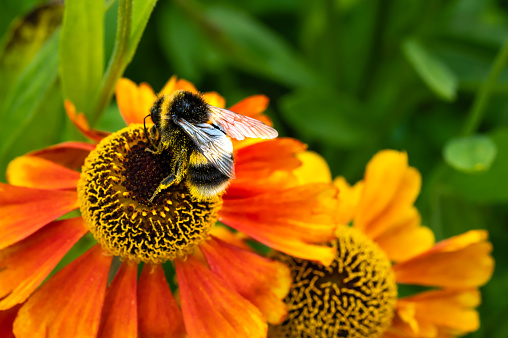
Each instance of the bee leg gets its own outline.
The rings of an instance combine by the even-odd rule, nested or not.
[[[153,194],[151,198],[148,200],[151,202],[153,202],[154,198],[163,190],[172,185],[175,180],[175,175],[173,174],[171,174],[165,178],[159,185],[156,190]]]

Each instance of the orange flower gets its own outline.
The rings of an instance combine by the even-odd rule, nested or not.
[[[293,139],[283,138],[268,141],[250,140],[235,142],[236,179],[232,181],[225,195],[206,201],[192,200],[184,183],[166,189],[150,204],[146,197],[160,182],[169,168],[164,157],[145,151],[147,144],[141,123],[157,96],[146,83],[139,86],[124,78],[117,85],[116,98],[122,116],[129,126],[111,135],[91,129],[82,114],[78,114],[70,101],[65,104],[68,115],[82,132],[91,139],[101,141],[98,145],[70,142],[33,152],[11,161],[7,173],[9,184],[0,184],[0,292],[0,317],[0,333],[12,330],[17,337],[48,336],[83,337],[95,336],[142,337],[165,336],[214,337],[218,336],[261,337],[266,335],[267,323],[280,323],[286,317],[286,307],[281,300],[289,290],[290,281],[289,270],[283,264],[258,256],[242,242],[240,234],[288,254],[329,264],[335,256],[334,249],[319,244],[333,239],[336,226],[334,215],[337,190],[331,183],[305,182],[301,173],[292,173],[302,164],[297,157],[304,153],[305,145]],[[49,274],[77,241],[91,231],[98,243],[46,281]],[[262,113],[269,102],[264,95],[251,96],[228,109],[271,123]],[[173,261],[179,288],[180,304],[173,298],[162,267],[165,261]],[[197,91],[191,83],[172,77],[159,94],[166,94],[181,89]],[[224,107],[224,99],[216,93],[206,93],[202,96],[209,104]],[[114,256],[120,256],[122,263],[109,287],[108,280]],[[214,226],[217,220],[239,231],[234,234],[222,226]],[[139,261],[145,262],[139,281],[137,275]],[[80,208],[82,217],[70,212]]]
[[[359,338],[368,337],[403,338],[454,337],[477,330],[479,326],[478,315],[474,308],[481,302],[478,287],[486,283],[492,275],[494,263],[490,253],[493,246],[487,241],[488,233],[483,230],[471,231],[435,244],[433,232],[420,224],[420,216],[413,204],[421,188],[421,177],[417,170],[408,166],[406,153],[388,150],[377,153],[367,166],[364,179],[351,187],[341,176],[333,181],[339,189],[339,218],[344,225],[352,222],[352,226],[342,226],[337,229],[337,240],[333,243],[338,249],[337,257],[329,267],[280,254],[277,258],[288,264],[292,270],[293,284],[285,301],[288,306],[288,317],[282,325],[270,328],[272,337],[343,336]],[[397,284],[409,284],[430,287],[431,290],[404,297],[397,296]]]

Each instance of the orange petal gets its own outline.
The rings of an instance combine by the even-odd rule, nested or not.
[[[155,337],[185,337],[185,330],[181,312],[171,292],[162,268],[160,264],[151,265],[145,263],[138,285],[138,307],[139,329],[139,336],[148,338]]]
[[[75,170],[79,171],[84,163],[85,158],[89,155],[89,152],[95,149],[95,145],[81,142],[64,142],[56,145],[32,152],[26,155],[29,156],[39,157],[61,165],[69,169]]]
[[[297,140],[290,138],[279,138],[277,139],[257,143],[239,150],[236,155],[236,161],[235,165],[236,175],[238,179],[248,179],[255,180],[264,177],[270,176],[276,170],[291,171],[301,166],[302,162],[297,158],[297,154],[306,150],[306,145]]]
[[[100,327],[98,337],[136,337],[137,333],[137,298],[136,294],[137,274],[137,264],[132,262],[123,262],[113,281],[107,290],[103,307]]]
[[[410,297],[404,298],[399,301],[398,308],[403,307],[409,304],[414,308],[414,317],[418,323],[430,323],[441,331],[454,331],[454,336],[476,331],[479,327],[479,320],[478,313],[473,309],[480,304],[480,294],[478,290],[474,289],[460,290],[453,289],[451,290],[439,290],[424,292]]]
[[[41,228],[53,220],[79,207],[77,195],[75,191],[70,191],[48,190],[19,187],[6,184],[0,183],[0,234],[0,249],[4,248],[27,237]]]
[[[177,76],[175,75],[173,75],[167,82],[162,89],[158,94],[159,95],[157,96],[170,94],[175,91],[175,88],[177,80]]]
[[[81,132],[85,136],[92,140],[99,141],[110,134],[110,133],[102,131],[92,129],[89,125],[85,115],[82,113],[77,113],[75,107],[71,101],[65,99],[64,106],[68,116],[73,123]]]
[[[332,248],[316,244],[330,241],[335,237],[334,233],[336,226],[334,215],[337,207],[336,188],[328,184],[309,184],[276,192],[240,199],[225,199],[223,206],[219,213],[219,220],[226,224],[275,249],[300,258],[318,261],[326,265],[330,264],[334,258],[335,252]]]
[[[408,167],[406,153],[389,150],[385,150],[376,154],[367,166],[364,181],[364,189],[357,209],[354,221],[354,226],[365,233],[368,237],[373,239],[379,236],[395,224],[398,224],[401,211],[407,208],[411,208],[420,190],[421,184],[421,179],[420,175],[414,168]]]
[[[208,92],[203,94],[203,99],[209,104],[217,107],[224,108],[225,106],[225,101],[224,97],[223,97],[216,92]]]
[[[180,260],[175,261],[176,272],[180,289],[180,293],[183,316],[189,338],[223,337],[266,337],[267,331],[267,325],[258,309],[248,301],[230,288],[194,257],[189,256],[185,262]]]
[[[292,279],[290,269],[280,262],[267,259],[256,254],[245,250],[217,239],[213,238],[200,246],[212,271],[224,280],[237,291],[240,295],[248,300],[257,307],[263,314],[269,323],[274,324],[278,324],[282,322],[287,315],[287,309],[282,299],[288,294]]]
[[[195,86],[190,82],[184,79],[179,79],[178,81],[177,79],[174,89],[175,91],[179,90],[183,90],[195,93],[199,93]]]
[[[374,240],[383,250],[392,261],[397,262],[409,259],[428,250],[434,245],[435,241],[433,232],[427,227],[420,226],[420,216],[415,207],[400,211],[405,215],[400,217],[399,222],[402,224],[393,227]]]
[[[220,239],[226,242],[234,245],[243,249],[252,251],[252,248],[244,241],[249,237],[244,234],[240,232],[234,232],[230,230],[230,228],[218,224],[211,229],[210,234],[211,235]]]
[[[0,337],[5,338],[14,338],[13,329],[13,323],[18,313],[19,309],[22,305],[18,305],[4,311],[0,311]]]
[[[247,116],[251,117],[255,117],[263,113],[267,108],[269,104],[269,98],[264,95],[254,95],[249,97],[248,97],[237,103],[229,108],[229,110]]]
[[[491,243],[487,241],[488,233],[482,230],[473,230],[461,235],[453,237],[438,243],[431,249],[415,257],[403,262],[397,264],[393,267],[396,277],[397,282],[422,285],[450,287],[474,287],[482,285],[490,279],[493,271],[494,262],[490,254],[492,247]]]
[[[88,231],[81,217],[71,219],[68,219],[51,223],[42,229],[27,238],[0,251],[0,310],[8,309],[16,304],[23,303],[44,280],[70,248]]]
[[[337,213],[338,217],[338,222],[341,224],[347,225],[353,218],[356,212],[363,190],[363,182],[361,181],[352,186],[348,184],[344,177],[337,177],[332,183],[338,188],[339,192],[338,198],[339,200],[339,204]]]
[[[331,183],[331,174],[330,169],[327,163],[322,156],[312,151],[304,151],[296,154],[297,159],[301,161],[302,164],[293,171],[299,180],[300,184],[315,183]]]
[[[413,303],[405,302],[398,302],[396,312],[392,320],[392,324],[382,338],[434,338],[438,338],[439,330],[433,323],[422,320],[418,320],[415,316],[416,311]]]
[[[21,308],[14,324],[14,332],[17,337],[92,337],[96,335],[99,327],[101,313],[112,256],[104,254],[100,246],[96,245],[57,273],[36,291]]]
[[[143,118],[151,112],[149,110],[156,99],[156,95],[150,86],[146,83],[142,83],[138,86],[130,80],[122,77],[117,84],[115,94],[118,107],[121,114],[124,120],[127,124],[136,123],[143,123]]]
[[[9,183],[14,185],[34,188],[47,189],[76,189],[80,174],[76,171],[72,170],[50,161],[39,157],[31,156],[22,156],[16,158],[9,163],[6,174]]]

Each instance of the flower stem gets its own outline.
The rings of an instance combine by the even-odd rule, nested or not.
[[[131,29],[132,13],[132,0],[119,0],[117,29],[114,48],[107,67],[102,83],[101,90],[98,94],[94,111],[91,122],[92,125],[96,123],[108,105],[114,92],[115,85],[125,69],[127,64],[126,59],[128,53]]]
[[[504,68],[508,60],[508,38],[506,40],[498,53],[487,78],[483,84],[475,97],[474,102],[462,131],[462,136],[467,136],[472,134],[477,130],[479,125],[482,120],[493,89],[496,84],[498,76]]]

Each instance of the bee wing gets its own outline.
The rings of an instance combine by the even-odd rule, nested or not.
[[[272,139],[278,136],[278,132],[273,128],[255,119],[239,114],[233,112],[226,109],[219,108],[214,106],[208,105],[208,107],[211,113],[210,120],[211,122],[225,132],[229,136],[238,140],[242,140],[246,137],[255,138]]]
[[[207,160],[223,174],[230,178],[235,179],[233,156],[232,158],[233,149],[232,142],[222,131],[215,128],[211,125],[206,123],[194,125],[181,118],[177,118],[173,121],[180,126],[184,131],[194,142],[199,150]]]

